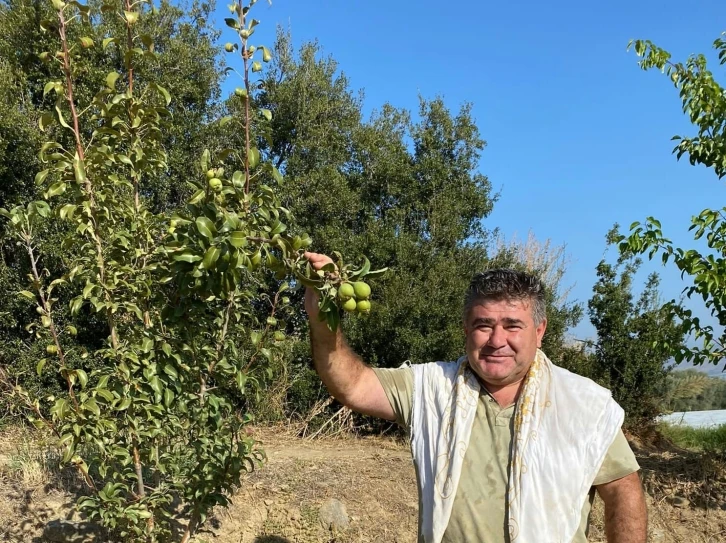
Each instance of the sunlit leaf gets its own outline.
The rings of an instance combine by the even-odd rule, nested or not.
[[[216,235],[216,229],[214,224],[211,220],[204,216],[200,216],[195,220],[197,227],[198,231],[206,238],[211,239]]]

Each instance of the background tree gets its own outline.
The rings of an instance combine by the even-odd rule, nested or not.
[[[664,401],[665,408],[670,411],[686,411],[719,410],[726,409],[726,380],[718,377],[710,377],[702,372],[694,369],[688,369],[681,371],[674,371],[668,377],[668,385]]]
[[[640,264],[637,259],[614,265],[601,261],[597,268],[598,280],[593,289],[594,295],[588,303],[588,314],[597,334],[597,340],[594,346],[593,378],[612,391],[614,399],[625,409],[627,422],[631,427],[650,423],[663,411],[662,400],[665,394],[672,347],[682,344],[684,335],[682,326],[676,323],[672,314],[660,301],[658,290],[659,281],[656,274],[650,274],[641,294],[636,298],[633,292],[633,278]]]

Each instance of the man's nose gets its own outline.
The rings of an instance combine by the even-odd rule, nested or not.
[[[506,332],[503,327],[499,326],[494,326],[491,333],[489,337],[488,343],[491,347],[496,348],[500,348],[506,345]]]

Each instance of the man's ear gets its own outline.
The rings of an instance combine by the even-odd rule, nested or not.
[[[537,348],[541,348],[542,345],[542,341],[544,334],[546,330],[547,323],[547,319],[546,318],[536,327],[537,343]]]

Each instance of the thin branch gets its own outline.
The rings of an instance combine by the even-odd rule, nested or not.
[[[77,153],[79,161],[84,162],[85,154],[79,127],[79,117],[75,105],[73,90],[74,87],[70,62],[70,55],[66,33],[67,22],[62,8],[58,10],[59,26],[59,35],[64,54],[62,64],[66,82],[66,97],[71,113]],[[100,282],[104,289],[106,301],[110,303],[110,296],[105,287],[105,265],[98,223],[95,213],[97,209],[93,187],[87,175],[83,185],[89,199],[90,207],[90,217],[93,224],[92,235],[95,244],[97,261]],[[118,340],[115,321],[111,313],[106,311],[113,349],[118,350]]]

